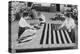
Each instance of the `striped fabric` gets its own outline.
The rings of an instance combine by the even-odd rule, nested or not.
[[[63,29],[58,30],[54,30],[54,29],[53,25],[55,24],[44,24],[44,29],[43,27],[42,35],[40,40],[40,44],[68,44],[75,43],[75,32],[74,34],[73,32],[74,36],[70,34],[72,33],[67,31],[69,30],[61,30]]]

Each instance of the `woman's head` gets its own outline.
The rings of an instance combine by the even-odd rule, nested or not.
[[[66,13],[65,16],[69,18],[71,17],[71,13]]]
[[[26,13],[25,11],[23,14],[23,17],[27,17],[28,15],[27,11]]]

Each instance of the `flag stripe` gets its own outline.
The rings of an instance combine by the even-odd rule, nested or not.
[[[63,30],[61,30],[62,36],[65,43],[67,43],[67,42],[65,38],[65,34],[64,36]]]
[[[43,42],[44,46],[46,44],[47,32],[48,24],[46,24],[45,33]]]
[[[56,35],[54,29],[53,32],[54,44],[56,44]]]
[[[40,43],[41,44],[43,44],[44,36],[45,34],[46,24],[44,24],[44,28],[43,29],[41,38]]]
[[[49,24],[49,44],[51,44],[51,24]]]
[[[64,41],[61,33],[59,29],[59,31],[62,43],[64,44]]]
[[[51,23],[51,43],[54,44],[53,37],[53,25]]]
[[[56,37],[56,41],[58,45],[59,44],[58,35],[57,34],[57,30],[55,30]]]
[[[65,30],[66,35],[70,43],[72,43],[72,42],[67,31]]]
[[[57,31],[59,42],[61,45],[62,43],[60,35],[59,30]]]
[[[46,43],[47,45],[49,42],[49,25],[48,23],[47,32]]]
[[[65,34],[65,38],[68,44],[69,43],[70,43],[64,30],[63,29],[64,36]]]

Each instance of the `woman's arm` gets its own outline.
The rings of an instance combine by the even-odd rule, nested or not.
[[[66,19],[59,27],[58,29],[60,29],[64,27],[66,23]]]

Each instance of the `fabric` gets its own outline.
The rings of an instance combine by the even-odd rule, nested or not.
[[[20,38],[26,37],[35,33],[36,33],[36,30],[28,29],[24,31]],[[28,38],[32,39],[34,37],[32,36]]]

